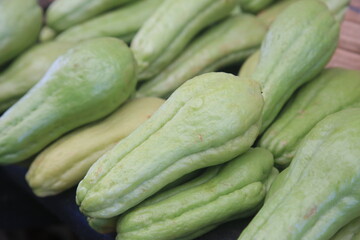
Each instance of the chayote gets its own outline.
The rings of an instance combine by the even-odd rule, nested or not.
[[[113,38],[98,38],[83,43],[69,50],[55,61],[42,79],[23,97],[1,116],[0,121],[0,164],[7,164],[25,160],[41,150],[47,145],[65,133],[77,127],[104,117],[113,111],[123,102],[127,99],[134,90],[136,82],[136,67],[134,58],[129,48],[120,40]]]
[[[211,168],[201,176],[192,181],[174,189],[169,190],[153,197],[138,206],[130,210],[125,214],[121,216],[117,224],[117,240],[150,240],[155,239],[159,240],[192,239],[205,232],[200,230],[210,230],[227,221],[247,216],[249,211],[256,208],[261,204],[266,192],[265,182],[272,172],[273,160],[272,154],[267,150],[259,148],[255,148],[223,165],[217,166]]]
[[[265,105],[263,111],[263,123],[261,132],[265,130],[272,122],[286,102],[297,88],[317,75],[329,60],[336,48],[339,31],[339,24],[335,20],[332,14],[324,4],[320,2],[312,0],[303,0],[293,4],[285,10],[279,15],[271,26],[262,44],[261,49],[259,62],[251,78],[261,83]]]
[[[43,197],[57,194],[70,188],[79,183],[94,162],[117,143],[128,135],[146,120],[160,107],[164,100],[157,98],[140,98],[131,101],[122,106],[106,118],[80,128],[73,131],[59,139],[49,146],[37,156],[31,165],[26,177],[26,179],[36,195]]]
[[[360,217],[357,217],[338,231],[333,237],[328,240],[359,240],[360,238]]]
[[[298,145],[306,135],[317,123],[328,115],[350,107],[360,107],[360,71],[335,68],[325,70],[313,80],[301,88],[292,98],[275,121],[273,122],[260,139],[259,146],[263,147],[269,150],[274,154],[275,162],[281,166],[287,166],[291,161],[295,154]]]
[[[0,65],[2,65],[15,57],[35,43],[38,37],[42,23],[42,11],[36,0],[0,0]]]
[[[83,22],[111,9],[129,2],[133,2],[137,0],[72,0],[55,0],[49,7],[47,11],[46,17],[47,25],[53,29],[58,32],[63,31],[73,26]]]
[[[285,1],[280,1],[268,8],[258,14],[258,18],[262,20],[269,27],[279,14],[289,6],[294,3],[303,0],[287,0]],[[329,9],[333,14],[336,20],[340,22],[341,21],[344,14],[344,12],[350,0],[317,0],[326,4]]]
[[[58,57],[63,54],[75,44],[69,43],[50,42],[43,44],[35,45],[14,60],[5,71],[0,74],[0,112],[3,112],[15,103],[42,78],[55,60]]]
[[[90,169],[85,177],[78,186],[76,199],[81,211],[88,216],[102,218],[109,218],[120,214],[157,192],[165,186],[186,174],[198,169],[222,163],[228,161],[249,149],[257,137],[260,125],[263,101],[258,83],[229,74],[223,73],[207,73],[191,79],[178,88],[151,118],[98,160]]]
[[[328,240],[341,228],[360,215],[360,137],[360,108],[352,108],[328,116],[317,124],[302,141],[290,166],[285,174],[281,173],[272,186],[269,197],[260,210],[240,236],[239,240],[315,240]]]
[[[240,69],[239,74],[238,72],[239,77],[242,77],[251,78],[252,75],[256,68],[259,61],[260,55],[260,51],[256,51],[249,57],[247,59],[243,64]]]
[[[244,12],[257,13],[266,8],[274,2],[276,0],[239,0],[240,5],[242,10],[246,11]]]
[[[97,37],[116,37],[121,39],[126,42],[130,42],[136,33],[144,23],[153,13],[164,0],[141,0],[104,14],[80,24],[74,26],[61,33],[55,40],[62,41],[76,42]]]
[[[231,17],[213,27],[202,35],[187,47],[187,48],[175,61],[162,71],[159,75],[141,85],[137,92],[137,96],[148,96],[167,97],[183,83],[188,79],[206,72],[211,72],[229,64],[239,62],[244,59],[257,49],[258,49],[266,33],[266,29],[263,23],[251,15],[245,14]]]
[[[152,16],[148,19],[135,36],[131,44],[131,48],[133,51],[139,67],[139,80],[151,79],[168,65],[176,58],[195,35],[208,26],[228,16],[237,6],[237,0],[182,0],[165,0],[159,7]]]

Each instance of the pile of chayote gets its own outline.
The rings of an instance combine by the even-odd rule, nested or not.
[[[339,26],[349,0],[84,0],[54,0],[45,13],[35,0],[0,0],[0,157],[0,165],[11,164],[32,159],[25,179],[38,197],[56,195],[77,185],[76,201],[91,227],[101,233],[117,232],[116,240],[187,240],[194,239],[226,222],[241,218],[254,217],[238,238],[242,240],[357,240],[360,233],[360,71],[336,68],[325,69],[338,44]]]

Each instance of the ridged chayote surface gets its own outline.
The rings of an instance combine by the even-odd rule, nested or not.
[[[331,238],[328,240],[360,240],[360,217],[358,217],[356,218],[346,225],[341,229]]]
[[[265,202],[261,209],[240,236],[238,240],[328,240],[342,227],[360,215],[360,108],[352,108],[330,115],[318,123],[303,140],[297,151],[295,156],[285,174],[279,174],[280,180],[276,179],[273,185],[276,189]]]
[[[149,79],[157,74],[168,65],[176,58],[195,35],[208,26],[219,20],[228,16],[237,5],[237,0],[172,0],[165,0],[159,7],[153,15],[148,19],[135,36],[131,44],[132,49],[139,66],[139,80]]]
[[[36,42],[42,23],[42,11],[36,0],[0,0],[0,65],[4,64],[18,55]]]
[[[31,165],[26,177],[27,180],[34,193],[39,196],[47,196],[57,194],[78,184],[95,161],[133,131],[146,120],[163,104],[164,100],[157,98],[139,98],[131,101],[122,106],[106,118],[91,124],[75,130],[59,139],[49,146],[37,156]]]
[[[104,37],[106,36],[119,38],[126,42],[130,42],[133,37],[143,24],[153,13],[164,0],[141,0],[104,14],[87,21],[81,24],[76,25],[68,29],[59,35],[55,40],[62,41],[76,42],[97,37]]]
[[[273,158],[271,153],[265,149],[255,148],[236,158],[225,164],[211,168],[201,176],[190,182],[161,194],[150,199],[149,203],[145,202],[137,207],[129,211],[119,219],[117,226],[117,240],[150,240],[154,239],[161,240],[192,239],[205,232],[201,230],[214,228],[224,222],[240,217],[255,208],[261,204],[266,192],[265,184],[264,183],[271,173],[273,164]]]
[[[203,34],[186,48],[186,49],[177,59],[154,78],[144,83],[137,92],[137,96],[148,96],[167,97],[177,88],[187,80],[197,75],[207,72],[211,72],[229,64],[237,63],[244,59],[257,49],[259,48],[266,33],[266,28],[262,22],[250,15],[243,14],[237,16],[231,17],[225,20],[213,27],[208,31]]]
[[[285,10],[279,15],[271,26],[262,44],[259,62],[251,78],[261,83],[265,103],[263,113],[263,123],[261,131],[265,130],[275,118],[283,106],[297,88],[317,75],[323,68],[329,60],[335,50],[339,33],[339,25],[335,20],[333,16],[326,6],[320,2],[312,0],[303,0],[293,4]]]
[[[79,24],[100,14],[115,7],[122,5],[129,2],[134,2],[137,0],[55,0],[49,7],[47,11],[46,17],[47,25],[53,29],[59,32],[64,30],[75,25]]]
[[[45,75],[30,91],[8,110],[4,114],[0,119],[0,164],[7,164],[21,161],[26,159],[43,149],[47,145],[65,133],[77,127],[104,117],[113,111],[130,96],[134,89],[136,82],[136,76],[135,61],[129,48],[120,40],[112,38],[101,38],[85,42],[69,50],[55,61]]]
[[[0,75],[0,112],[3,112],[16,102],[42,78],[55,60],[58,57],[69,49],[75,45],[72,43],[65,43],[51,42],[48,43],[36,45],[32,47],[13,61]]]
[[[317,123],[328,115],[350,107],[360,107],[360,71],[352,70],[338,69],[334,68],[325,70],[313,80],[301,88],[292,98],[275,121],[265,132],[260,140],[259,145],[269,150],[274,154],[275,162],[280,165],[287,166],[291,161],[295,154],[298,145],[306,135]]]
[[[80,183],[77,190],[77,201],[83,213],[92,217],[109,218],[120,214],[152,195],[168,184],[188,173],[198,169],[228,161],[249,149],[258,134],[263,101],[258,83],[229,74],[223,73],[207,73],[191,79],[178,88],[151,118],[98,160],[90,169],[86,176]]]

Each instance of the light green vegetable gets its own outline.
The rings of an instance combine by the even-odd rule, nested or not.
[[[241,234],[238,240],[311,240],[329,240],[339,229],[360,215],[360,137],[360,108],[352,108],[330,115],[317,124],[302,141],[294,158],[285,174],[281,173],[270,190],[270,195],[259,212]]]
[[[275,162],[281,166],[286,166],[290,163],[296,152],[297,147],[301,141],[312,128],[322,119],[331,114],[350,107],[360,107],[360,71],[340,69],[335,68],[325,70],[313,80],[304,86],[295,94],[279,116],[263,135],[260,140],[259,145],[269,150],[274,154]]]
[[[357,217],[338,231],[330,240],[359,240],[360,238],[360,217]]]
[[[141,28],[134,38],[131,44],[131,48],[133,51],[139,67],[139,80],[144,80],[152,78],[171,63],[182,51],[195,35],[205,28],[229,15],[237,6],[237,0],[219,0],[215,1],[211,0],[165,0],[156,11]]]
[[[146,120],[160,107],[164,100],[157,98],[139,98],[131,101],[122,106],[106,118],[91,124],[75,130],[59,139],[39,154],[33,162],[25,178],[36,195],[43,197],[57,194],[74,186],[79,183],[93,163],[105,153],[118,143],[119,141],[127,136]]]
[[[7,111],[3,115],[0,119],[0,164],[6,164],[18,162],[27,159],[41,150],[47,145],[65,133],[87,123],[97,120],[109,114],[128,98],[133,91],[136,83],[136,67],[134,58],[130,50],[122,41],[112,38],[97,38],[83,43],[69,50],[55,61],[42,79],[23,97]]]
[[[117,239],[128,240],[150,240],[155,239],[159,240],[192,239],[227,221],[242,217],[245,214],[261,204],[266,192],[265,183],[272,171],[273,162],[273,158],[270,152],[264,149],[256,148],[249,151],[225,164],[211,168],[201,176],[190,182],[178,187],[162,193],[153,197],[121,216],[117,225]]]
[[[0,113],[11,107],[15,103],[42,78],[55,60],[58,57],[76,44],[70,43],[66,43],[50,42],[43,44],[35,45],[14,60],[5,71],[0,74]]]
[[[164,0],[141,0],[125,6],[118,9],[91,19],[83,23],[74,26],[61,33],[55,40],[62,41],[76,42],[97,37],[116,37],[121,39],[126,42],[130,42],[136,33],[144,23],[153,13]]]
[[[263,102],[259,86],[255,81],[244,79],[226,73],[207,73],[189,80],[176,90],[155,114],[139,128],[104,155],[92,166],[86,176],[80,183],[77,190],[77,202],[82,212],[91,217],[108,218],[118,215],[141,202],[160,190],[165,186],[186,174],[202,168],[223,163],[232,159],[248,150],[253,143],[258,134]]]
[[[42,11],[36,0],[0,0],[0,65],[2,65],[15,57],[32,45],[35,44],[39,34],[42,22]]]
[[[47,11],[46,17],[47,25],[56,31],[59,32],[81,23],[113,8],[124,4],[130,2],[134,2],[137,0],[55,0],[49,7]]]
[[[263,131],[270,125],[286,102],[298,87],[315,77],[323,68],[327,63],[335,50],[339,33],[339,25],[335,20],[333,16],[326,6],[320,2],[312,0],[303,0],[293,4],[280,14],[270,28],[262,44],[259,62],[251,78],[261,83],[265,105],[263,111],[263,123],[261,131]]]
[[[229,64],[236,63],[244,59],[257,49],[258,49],[266,32],[265,26],[257,19],[250,15],[244,14],[229,18],[218,24],[203,34],[186,48],[186,49],[175,61],[162,71],[159,75],[143,84],[137,92],[137,96],[150,96],[167,97],[177,88],[187,80],[206,72],[211,72]]]

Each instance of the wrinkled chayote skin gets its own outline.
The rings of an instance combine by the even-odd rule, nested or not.
[[[16,102],[42,78],[55,60],[58,57],[76,44],[70,43],[65,43],[51,42],[48,43],[36,45],[32,47],[17,58],[0,75],[0,112],[3,112]]]
[[[270,190],[275,186],[275,190],[265,202],[261,209],[240,236],[239,240],[327,240],[331,237],[342,227],[360,215],[360,137],[360,108],[352,108],[330,115],[317,124],[302,141],[294,158],[285,174],[281,173],[275,181]]]
[[[194,36],[206,27],[227,16],[237,7],[237,0],[171,0],[165,0],[159,7],[152,16],[148,19],[135,36],[131,44],[132,49],[139,66],[139,80],[145,80],[153,77],[170,64],[173,59],[177,57]]]
[[[258,134],[263,101],[258,83],[229,74],[223,73],[207,73],[191,79],[178,88],[151,118],[98,160],[90,169],[85,177],[78,186],[76,199],[81,211],[85,214],[92,217],[109,218],[120,214],[157,192],[165,186],[186,174],[198,169],[223,163],[230,160],[248,150],[253,143]]]
[[[214,171],[205,169],[201,169],[187,174],[173,182],[167,185],[158,192],[154,198],[147,199],[146,201],[141,203],[142,206],[146,205],[151,204],[156,201],[160,201],[162,198],[166,198],[177,193],[195,185],[197,185],[204,182],[206,178],[205,176],[212,177],[218,171]],[[87,220],[91,228],[100,233],[104,234],[116,232],[116,223],[119,217],[118,215],[114,217],[110,218],[103,219],[105,218],[97,218],[87,217]],[[202,173],[203,173],[201,178],[197,177]],[[206,171],[206,173],[203,172]]]
[[[18,55],[36,42],[42,23],[42,11],[36,0],[0,0],[0,65],[4,64]]]
[[[313,80],[301,88],[292,98],[272,125],[268,128],[260,139],[259,146],[263,147],[269,150],[274,154],[275,162],[282,166],[287,166],[291,161],[294,156],[298,145],[310,130],[322,119],[331,114],[350,107],[360,107],[360,71],[335,68],[325,70]]]
[[[341,229],[331,238],[328,240],[359,240],[360,238],[360,217],[358,217],[356,218],[346,225]]]
[[[249,57],[247,59],[244,63],[240,69],[238,76],[241,77],[251,78],[252,75],[256,68],[259,61],[260,55],[260,51],[256,51]]]
[[[150,240],[155,239],[159,240],[192,239],[196,237],[199,230],[213,228],[232,219],[239,218],[244,214],[261,204],[266,192],[265,184],[264,183],[271,173],[273,164],[273,158],[271,153],[265,149],[255,148],[223,165],[210,168],[210,173],[207,172],[203,175],[183,186],[170,190],[170,195],[165,192],[159,195],[159,200],[157,195],[150,199],[151,203],[145,202],[121,216],[117,225],[117,240]],[[205,233],[201,230],[201,234]]]
[[[139,98],[131,101],[122,106],[106,118],[80,128],[73,131],[59,139],[49,146],[36,157],[31,166],[26,176],[27,180],[35,195],[43,197],[57,194],[70,188],[79,183],[93,163],[105,153],[118,143],[119,141],[127,136],[146,120],[160,107],[164,100],[157,98]]]
[[[187,80],[206,72],[211,72],[229,64],[240,62],[260,47],[262,40],[266,33],[266,29],[263,23],[251,15],[244,14],[228,18],[210,29],[189,45],[186,49],[177,59],[154,78],[144,83],[137,92],[137,96],[148,96],[167,97],[177,88]]]
[[[26,159],[43,149],[47,145],[65,133],[77,127],[104,117],[113,111],[130,96],[134,90],[136,82],[136,64],[130,49],[120,40],[113,38],[98,38],[83,43],[69,50],[55,61],[42,79],[23,97],[14,105],[4,113],[0,119],[0,164],[6,164],[18,162]]]
[[[257,13],[272,4],[275,0],[239,0],[240,5],[242,10],[246,12],[255,13]]]
[[[60,34],[55,40],[62,41],[76,42],[98,37],[117,37],[128,43],[130,42],[136,33],[144,23],[154,12],[164,0],[141,0],[127,5],[116,10],[104,14],[78,25],[73,26]]]
[[[49,7],[47,11],[46,17],[47,25],[56,31],[59,32],[81,23],[113,8],[124,4],[130,2],[134,2],[137,0],[55,0]]]
[[[285,10],[279,15],[271,26],[262,44],[259,62],[251,78],[261,83],[265,103],[263,113],[263,123],[261,132],[265,130],[271,123],[277,115],[283,106],[297,88],[317,75],[323,68],[329,60],[335,50],[339,33],[339,24],[335,20],[332,14],[324,4],[320,2],[312,0],[303,0],[293,4]]]

